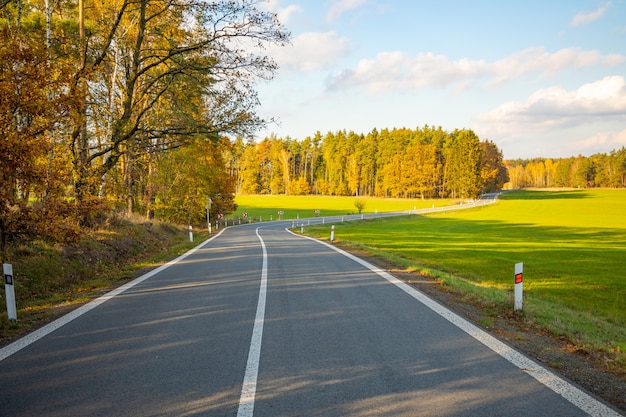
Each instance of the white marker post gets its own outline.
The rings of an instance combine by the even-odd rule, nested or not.
[[[514,311],[522,310],[523,301],[523,263],[515,263],[515,273],[514,280],[515,284],[514,289]]]
[[[192,227],[193,226],[189,225],[189,238],[190,242],[193,242],[193,234]]]
[[[212,200],[209,196],[207,199],[207,219],[208,231],[210,235],[212,232],[212,230],[210,218],[210,209],[212,204]]]
[[[15,294],[14,287],[14,280],[12,266],[11,264],[3,264],[3,269],[5,284],[5,291],[7,307],[8,317],[10,321],[17,321],[17,315]]]
[[[330,240],[331,242],[334,241],[335,226],[333,224],[331,227],[331,233]]]

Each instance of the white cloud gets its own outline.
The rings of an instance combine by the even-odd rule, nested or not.
[[[305,72],[310,72],[331,67],[347,54],[349,50],[350,42],[347,38],[338,36],[337,32],[332,31],[324,33],[312,32],[304,33],[292,39],[292,44],[286,47],[275,48],[270,52],[280,67]]]
[[[588,154],[606,152],[607,149],[620,149],[626,146],[626,129],[615,132],[601,132],[583,140],[577,141],[572,144],[572,149],[581,154]]]
[[[363,59],[352,69],[346,70],[337,75],[330,77],[327,84],[329,89],[343,89],[360,86],[366,88],[369,93],[376,93],[391,90],[402,90],[407,88],[461,86],[461,89],[479,80],[487,80],[487,85],[492,87],[531,72],[538,72],[544,76],[553,76],[562,70],[569,68],[579,68],[600,65],[608,67],[614,66],[626,61],[626,56],[616,54],[602,55],[599,51],[593,50],[587,51],[576,48],[565,48],[551,54],[542,47],[527,49],[491,63],[483,60],[473,60],[465,58],[454,61],[443,55],[435,55],[431,53],[421,53],[416,56],[410,56],[402,52],[382,52],[373,59]]]
[[[301,7],[296,5],[291,5],[284,8],[278,10],[277,15],[279,20],[282,24],[286,24],[289,20],[292,14],[303,11]]]
[[[567,68],[580,68],[598,65],[609,67],[618,65],[626,60],[626,56],[615,54],[602,55],[598,50],[581,50],[577,48],[565,48],[552,53],[547,52],[544,47],[536,47],[534,48],[529,48],[509,56],[501,60],[494,62],[490,69],[494,77],[491,84],[497,84],[522,75],[532,72],[540,72],[544,77],[554,76],[560,71]]]
[[[340,17],[344,13],[358,8],[365,4],[368,0],[340,0],[334,2],[331,7],[327,15],[327,21],[333,21]]]
[[[609,122],[620,121],[626,123],[626,81],[623,76],[608,76],[596,82],[585,84],[572,92],[559,87],[555,87],[539,90],[532,94],[525,103],[515,102],[508,102],[487,113],[477,116],[474,120],[481,126],[477,129],[490,134],[512,135],[527,134],[531,132],[548,132],[555,128],[567,128],[599,122]]]
[[[392,90],[400,90],[411,88],[433,86],[444,87],[458,81],[460,75],[464,80],[478,78],[486,69],[486,64],[481,61],[471,61],[467,60],[451,61],[444,55],[435,55],[431,53],[420,53],[415,57],[411,57],[402,52],[394,52],[384,52],[377,55],[375,59],[367,60],[361,60],[354,69],[346,70],[339,74],[331,77],[328,81],[328,89],[343,89],[361,86],[365,87],[371,94]]]
[[[597,20],[603,16],[611,4],[611,2],[608,2],[597,10],[593,12],[588,13],[580,12],[574,17],[570,23],[571,26],[576,26],[585,25]]]
[[[282,0],[269,0],[261,5],[263,8],[276,14],[279,20],[282,24],[286,24],[294,13],[297,13],[302,11],[301,7],[297,5],[289,5],[282,8]]]

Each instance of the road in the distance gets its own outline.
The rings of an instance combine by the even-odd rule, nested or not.
[[[191,255],[0,361],[0,416],[237,416],[244,377],[254,375],[254,399],[249,416],[587,416],[587,412],[531,377],[532,369],[521,369],[394,284],[325,245],[284,231],[288,221],[230,228]],[[246,369],[254,325],[262,330],[259,359],[253,372]],[[259,291],[264,270],[267,282],[262,320],[259,326]],[[619,414],[592,399],[592,412]],[[263,263],[262,241],[268,256]]]

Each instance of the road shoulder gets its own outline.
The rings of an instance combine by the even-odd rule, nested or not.
[[[438,280],[407,271],[385,259],[375,257],[361,250],[338,244],[345,250],[401,279],[451,310],[525,354],[541,363],[547,368],[569,380],[591,393],[611,404],[622,412],[626,412],[626,380],[605,371],[598,366],[602,358],[592,357],[590,353],[577,350],[566,339],[554,337],[524,323],[512,314],[506,317],[488,315],[479,305],[463,298],[461,293],[441,284]],[[489,326],[482,325],[489,321]]]

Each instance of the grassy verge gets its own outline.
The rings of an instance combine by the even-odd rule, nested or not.
[[[428,215],[345,223],[335,227],[335,239],[344,244],[351,244],[417,273],[432,276],[449,286],[460,289],[464,296],[489,308],[489,315],[510,315],[513,304],[513,276],[515,263],[524,261],[524,309],[518,319],[548,331],[555,336],[568,338],[581,351],[597,353],[606,359],[606,367],[626,376],[626,282],[623,278],[626,248],[626,190],[596,190],[555,192],[539,191],[514,192],[504,195],[498,204],[482,208]],[[327,239],[331,225],[307,227],[305,233]]]
[[[154,222],[148,223],[138,220],[113,218],[105,229],[86,232],[79,243],[63,246],[40,241],[11,248],[7,262],[13,264],[18,322],[9,322],[5,306],[4,285],[0,289],[2,309],[0,313],[0,344],[4,344],[63,314],[103,293],[132,279],[148,268],[154,267],[185,252],[206,238],[206,232],[194,233],[195,243],[190,242],[187,228]]]

